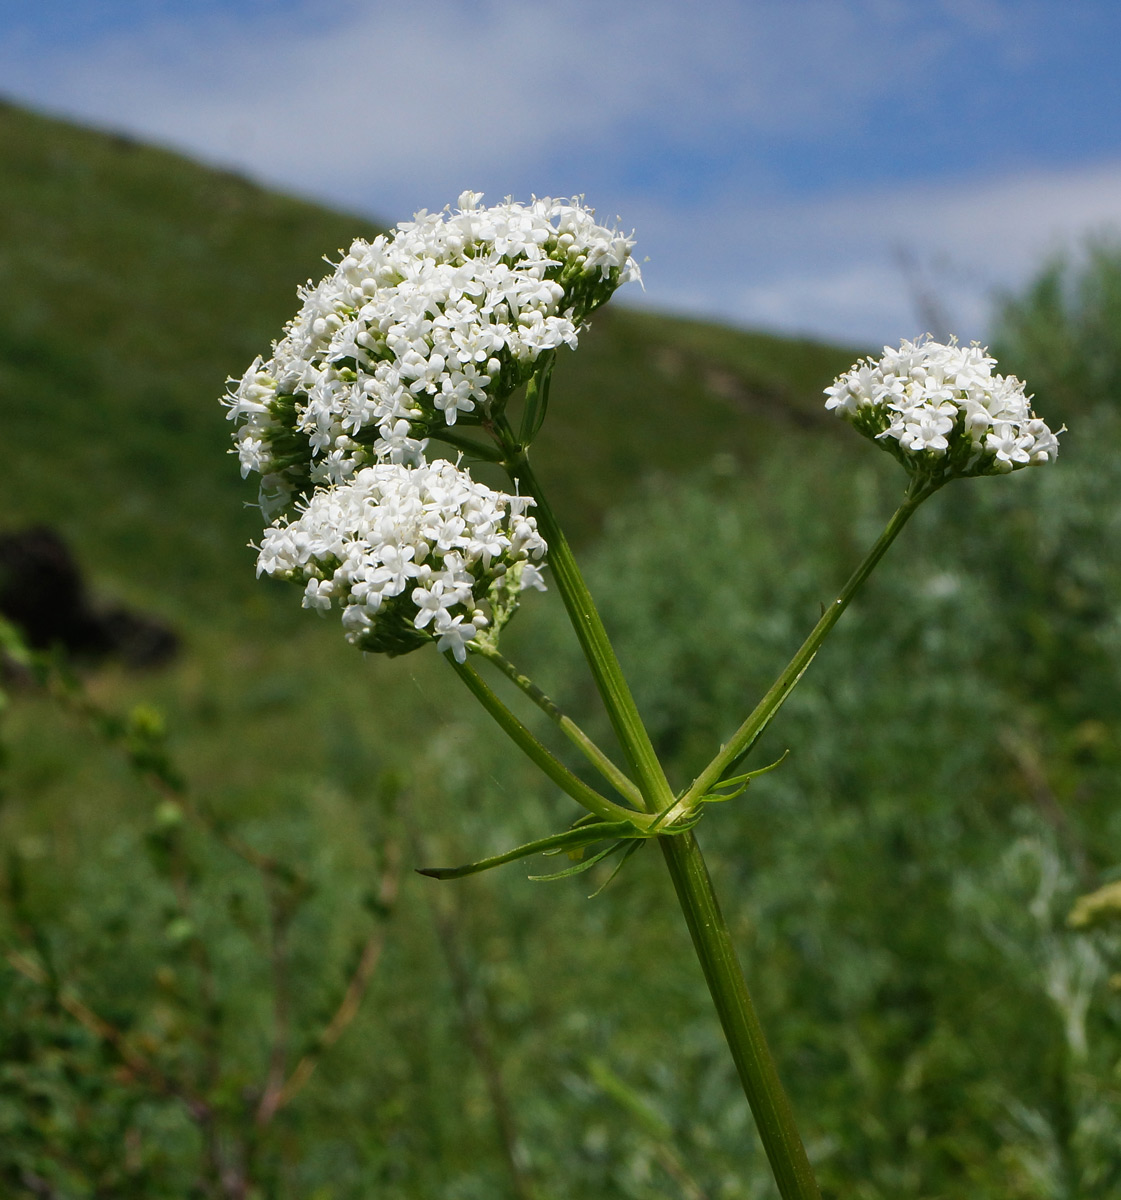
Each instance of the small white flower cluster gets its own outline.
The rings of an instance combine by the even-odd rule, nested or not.
[[[361,649],[399,655],[435,639],[438,649],[464,662],[467,645],[489,625],[499,625],[512,613],[518,592],[528,586],[544,587],[532,560],[540,561],[547,548],[527,510],[534,500],[492,491],[449,461],[439,461],[414,467],[385,463],[361,469],[348,483],[317,490],[295,519],[280,519],[266,530],[259,550],[258,573],[305,583],[303,606],[326,612],[338,604],[348,640]]]
[[[266,517],[287,509],[318,486],[343,484],[364,466],[379,462],[414,465],[423,460],[428,430],[489,414],[530,378],[542,355],[576,344],[582,323],[622,283],[639,277],[630,238],[595,223],[593,211],[575,201],[544,199],[479,208],[480,193],[464,192],[456,212],[418,213],[389,236],[355,241],[330,276],[302,291],[303,305],[266,362],[258,357],[227,398],[243,475],[261,474],[260,503]]]
[[[1054,461],[1058,451],[1057,437],[1032,411],[1022,383],[1013,376],[993,375],[995,360],[977,343],[961,348],[954,339],[947,346],[928,337],[917,341],[902,340],[899,350],[887,347],[879,361],[861,360],[826,390],[826,408],[837,412],[865,435],[879,441],[914,473],[935,479],[1005,473],[1022,467]]]

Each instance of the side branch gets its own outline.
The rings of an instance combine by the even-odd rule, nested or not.
[[[694,782],[678,803],[678,809],[689,811],[749,752],[806,671],[824,640],[869,575],[920,504],[936,490],[939,484],[913,482],[902,503],[863,561],[844,586],[835,601],[826,609],[818,623],[775,682],[753,711]]]
[[[530,759],[535,762],[548,778],[587,810],[610,821],[625,821],[641,826],[646,819],[643,814],[615,803],[590,787],[559,761],[505,705],[468,662],[459,663],[449,654],[444,655],[467,686],[497,723]]]
[[[643,803],[641,793],[635,785],[577,724],[562,711],[556,703],[494,647],[485,645],[475,645],[474,649],[502,672],[543,712],[547,715],[614,789],[637,808],[641,808]]]

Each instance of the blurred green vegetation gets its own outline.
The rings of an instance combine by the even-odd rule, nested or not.
[[[774,1190],[658,856],[645,851],[593,902],[594,876],[536,885],[521,866],[446,885],[414,876],[410,867],[464,861],[564,827],[572,808],[521,763],[434,654],[365,661],[282,588],[253,580],[251,486],[238,479],[216,395],[279,331],[320,257],[373,228],[141,145],[0,108],[0,431],[10,454],[2,487],[7,527],[48,520],[71,538],[99,593],[168,619],[185,638],[182,659],[159,675],[104,667],[75,679],[49,663],[9,682],[0,824],[4,900],[0,968],[0,1192],[16,1196],[509,1197],[767,1198]],[[699,831],[827,1196],[1105,1199],[1121,1189],[1121,1006],[1108,981],[1119,955],[1114,932],[1067,929],[1075,898],[1120,875],[1121,481],[1116,383],[1121,372],[1121,253],[1100,243],[1003,305],[997,354],[1035,390],[1041,414],[1071,424],[1056,468],[953,485],[920,512],[824,649],[752,761],[791,756],[734,803],[713,808]],[[558,372],[538,465],[576,542],[672,779],[684,783],[772,680],[887,518],[904,484],[897,465],[821,413],[820,391],[857,353],[616,308],[605,312]],[[553,594],[532,598],[507,635],[506,653],[608,742]],[[369,946],[377,959],[362,1005],[334,1045],[319,1046]],[[291,1099],[264,1113],[279,1046],[288,1080],[307,1054],[317,1067]]]

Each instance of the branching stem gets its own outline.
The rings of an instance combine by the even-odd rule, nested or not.
[[[643,808],[642,796],[637,787],[578,725],[562,711],[556,703],[494,647],[478,645],[473,649],[493,664],[557,725],[564,734],[617,792],[637,808]]]
[[[893,541],[922,502],[936,491],[940,484],[913,479],[902,503],[866,556],[772,686],[735,733],[697,778],[675,807],[687,813],[706,794],[748,753],[801,678],[826,637]]]
[[[523,448],[511,449],[505,466],[521,493],[535,498],[537,522],[549,547],[548,562],[623,752],[636,779],[647,811],[660,812],[671,804],[674,796],[654,749],[596,607],[564,534],[551,509]]]
[[[505,705],[469,662],[458,663],[449,652],[445,656],[464,682],[496,722],[530,759],[535,762],[548,778],[586,809],[610,821],[627,821],[642,827],[650,822],[646,814],[618,805],[593,789],[557,759]]]
[[[783,1200],[821,1200],[793,1114],[748,991],[729,930],[720,909],[693,831],[658,838],[699,960]],[[521,493],[535,497],[538,524],[548,544],[551,570],[623,751],[637,779],[646,810],[660,813],[672,806],[675,799],[582,574],[528,460],[525,448],[516,442],[508,427],[494,430],[507,451],[505,467]]]

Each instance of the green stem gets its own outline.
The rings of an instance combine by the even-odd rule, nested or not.
[[[461,435],[453,432],[445,426],[430,430],[429,436],[443,442],[464,453],[469,457],[479,460],[493,462],[501,462],[503,457],[501,452],[492,446]]]
[[[673,803],[674,796],[637,709],[635,702],[593,600],[566,539],[529,464],[524,448],[514,447],[505,462],[507,471],[523,493],[534,498],[537,523],[548,545],[548,562],[618,739],[632,772],[636,777],[647,811],[661,811]]]
[[[449,654],[444,655],[467,686],[497,723],[530,759],[535,762],[547,777],[571,797],[589,811],[610,821],[627,821],[640,827],[650,819],[642,814],[614,803],[587,785],[557,759],[504,704],[469,663],[459,663]]]
[[[764,1147],[783,1200],[820,1200],[820,1193],[785,1092],[744,979],[731,936],[717,899],[701,852],[693,832],[658,839],[664,855],[687,925]]]
[[[835,601],[826,609],[818,623],[761,701],[675,805],[682,814],[689,812],[752,747],[797,684],[825,639],[863,583],[920,504],[937,490],[940,484],[912,479],[904,500],[860,565],[844,586]]]
[[[713,1000],[783,1200],[819,1200],[819,1192],[794,1120],[793,1113],[770,1053],[697,842],[691,831],[658,838]],[[645,803],[660,813],[674,797],[645,729],[593,601],[566,540],[521,447],[514,445],[506,430],[499,430],[507,449],[506,469],[522,490],[535,498],[538,523],[549,546],[549,564],[619,740],[637,777]]]
[[[556,351],[547,351],[538,362],[536,369],[527,386],[524,408],[518,442],[528,448],[539,430],[547,412],[551,375],[555,361]]]
[[[541,689],[522,673],[493,646],[473,644],[472,649],[492,663],[550,718],[617,792],[637,807],[643,808],[642,796],[637,787],[595,743]]]

